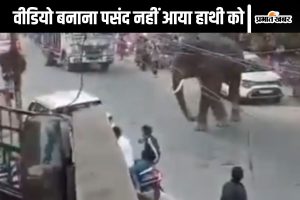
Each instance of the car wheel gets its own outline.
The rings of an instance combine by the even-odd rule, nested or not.
[[[273,102],[277,104],[281,102],[282,98],[280,97],[276,97],[278,98],[274,98],[273,101]]]

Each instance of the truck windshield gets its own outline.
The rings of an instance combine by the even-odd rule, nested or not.
[[[94,37],[98,38],[101,37],[105,37],[109,36],[109,37],[113,36],[113,33],[87,33],[87,37],[90,38],[96,38]]]
[[[3,40],[10,40],[10,34],[8,33],[0,33],[0,41]]]

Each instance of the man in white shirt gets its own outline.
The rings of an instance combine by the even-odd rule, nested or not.
[[[115,126],[112,128],[114,132],[117,139],[117,142],[119,146],[120,147],[126,162],[128,168],[131,168],[134,164],[133,148],[132,147],[130,142],[128,138],[127,138],[123,135],[121,129],[117,126]]]
[[[137,176],[135,175],[134,168],[134,160],[133,149],[131,145],[130,140],[122,134],[122,132],[121,128],[116,125],[113,121],[113,118],[111,114],[107,112],[106,115],[108,122],[108,123],[111,127],[117,139],[117,142],[122,152],[126,163],[129,170],[129,172],[133,182],[133,184],[136,189],[139,188],[139,185]]]
[[[134,164],[135,164],[134,160],[133,149],[130,142],[128,138],[127,138],[123,135],[121,130],[118,126],[114,125],[112,128],[114,132],[117,139],[117,142],[122,152],[125,159],[125,161],[129,170],[129,173],[131,177],[133,184],[134,188],[139,192],[140,188],[138,178],[136,174],[135,175]]]

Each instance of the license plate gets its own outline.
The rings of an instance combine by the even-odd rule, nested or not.
[[[271,90],[260,90],[259,93],[262,94],[269,94],[274,92]]]

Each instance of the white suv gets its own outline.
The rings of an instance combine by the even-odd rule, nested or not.
[[[242,78],[240,88],[240,96],[242,100],[245,99],[251,100],[258,99],[269,99],[274,101],[274,103],[279,103],[283,96],[281,78],[278,74],[273,71],[269,70],[261,69],[260,67],[252,66],[250,70],[248,67],[246,72],[242,73]],[[244,59],[247,60],[262,63],[262,60],[255,54],[248,52],[244,52]],[[224,96],[228,96],[229,88],[227,84],[223,83],[222,86],[221,92]]]

